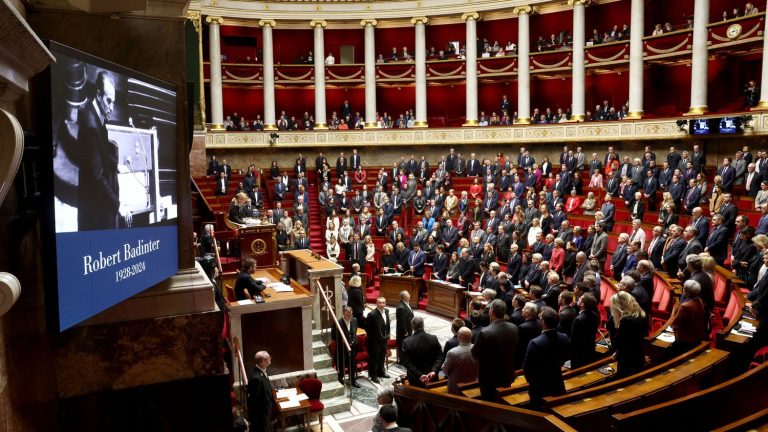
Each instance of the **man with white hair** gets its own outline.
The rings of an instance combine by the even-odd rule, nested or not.
[[[405,339],[402,344],[401,357],[401,364],[406,368],[408,380],[410,385],[422,387],[428,382],[432,380],[440,368],[442,350],[437,337],[424,331],[424,321],[422,316],[414,316],[411,322],[413,330],[413,334]]]
[[[629,243],[636,241],[640,241],[640,248],[645,250],[646,240],[646,235],[644,231],[641,226],[642,221],[638,218],[632,220],[632,230],[629,235]]]
[[[271,364],[271,357],[267,351],[259,351],[254,355],[255,366],[249,378],[248,389],[248,419],[255,430],[266,431],[272,431],[270,417],[274,404],[274,399],[272,386],[266,371]]]
[[[515,369],[522,367],[529,342],[541,334],[541,326],[538,320],[539,311],[537,305],[532,302],[527,302],[522,310],[523,322],[519,327],[519,337],[515,359]]]
[[[680,353],[687,351],[696,346],[707,338],[707,322],[704,303],[700,297],[701,287],[697,281],[688,279],[683,285],[683,298],[679,306],[670,321],[670,327],[675,331],[675,341],[673,345],[674,351]]]
[[[627,244],[629,237],[627,233],[621,233],[618,237],[618,243],[611,260],[610,268],[614,275],[618,276],[623,269],[625,265],[628,255],[628,246]]]
[[[644,288],[637,285],[635,279],[629,276],[623,276],[618,285],[620,291],[625,291],[632,295],[646,314],[646,316],[650,316],[652,303],[651,298],[647,294]]]
[[[553,271],[548,273],[547,278],[547,284],[543,294],[542,299],[546,305],[556,310],[557,310],[558,298],[561,292],[560,285],[560,276],[555,272]]]
[[[656,270],[653,264],[650,260],[640,260],[637,264],[636,270],[641,275],[640,280],[636,282],[645,290],[649,298],[653,298],[654,290],[653,272]]]

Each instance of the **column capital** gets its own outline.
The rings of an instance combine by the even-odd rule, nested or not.
[[[269,26],[273,28],[277,25],[276,24],[275,20],[260,20],[257,24],[261,27]]]
[[[461,19],[464,21],[471,19],[476,21],[480,19],[480,15],[476,12],[474,11],[472,12],[467,12],[463,14],[462,13]]]
[[[568,0],[568,5],[571,6],[583,5],[584,7],[588,6],[593,2],[590,0]]]
[[[197,33],[200,33],[202,25],[201,14],[199,11],[187,11],[187,13],[186,18],[191,21]]]
[[[224,20],[222,17],[221,17],[210,16],[206,17],[206,22],[210,24],[215,22],[216,23],[220,25],[223,24]]]
[[[324,20],[311,20],[310,22],[310,26],[313,28],[317,27],[315,26],[320,26],[324,28],[327,26],[327,22]]]
[[[420,16],[422,17],[415,17],[411,19],[411,24],[415,25],[418,24],[422,24],[427,25],[429,22],[429,18],[424,16]]]
[[[378,23],[379,22],[375,19],[364,19],[360,21],[360,25],[363,27],[365,27],[370,24],[370,25],[375,27]]]
[[[538,9],[536,7],[529,5],[523,5],[525,6],[520,6],[514,7],[512,11],[513,15],[514,15],[518,16],[522,14],[533,15],[538,13]]]

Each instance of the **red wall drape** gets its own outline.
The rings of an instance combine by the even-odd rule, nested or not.
[[[314,38],[313,30],[309,28],[305,30],[289,29],[281,29],[278,27],[273,30],[273,52],[275,64],[293,64],[298,62],[299,57],[307,58],[309,51],[313,50],[314,44],[313,42]]]
[[[409,53],[414,57],[415,41],[415,28],[411,26],[410,27],[392,28],[375,28],[375,47],[376,57],[381,53],[388,61],[393,47],[397,50],[398,56],[401,56],[403,47],[407,47]],[[428,32],[432,28],[426,28]]]

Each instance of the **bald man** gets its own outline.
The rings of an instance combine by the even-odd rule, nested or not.
[[[448,384],[448,390],[450,394],[461,395],[458,386],[459,383],[472,382],[477,380],[478,372],[478,365],[471,353],[473,344],[471,343],[472,333],[470,329],[466,327],[461,327],[458,332],[459,345],[448,351],[440,375],[447,378]]]
[[[271,365],[271,357],[267,351],[260,351],[255,354],[254,360],[256,364],[249,378],[249,382],[247,387],[248,393],[248,418],[254,430],[265,431],[272,431],[270,416],[274,404],[273,391],[266,369]]]

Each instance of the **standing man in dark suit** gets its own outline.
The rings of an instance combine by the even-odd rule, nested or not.
[[[412,245],[413,249],[410,253],[408,258],[409,270],[411,271],[411,275],[418,278],[423,278],[425,271],[424,266],[426,262],[426,254],[422,251],[419,243],[415,241]]]
[[[761,190],[761,183],[763,179],[758,171],[756,171],[756,166],[754,163],[750,163],[747,167],[747,171],[745,175],[745,190],[746,196],[752,197],[756,197],[758,192]]]
[[[615,221],[615,207],[612,201],[612,197],[610,194],[606,194],[605,201],[602,205],[600,210],[603,214],[604,217],[602,221],[606,226],[605,229],[607,232],[611,232]]]
[[[557,332],[559,318],[557,312],[549,307],[544,307],[540,314],[542,327],[542,333],[531,341],[528,346],[523,367],[524,374],[529,386],[529,394],[531,403],[534,408],[542,407],[543,397],[560,395],[565,393],[565,388],[561,370],[563,363],[567,357],[569,342],[567,335]]]
[[[732,195],[729,193],[723,193],[723,203],[719,210],[719,214],[723,216],[723,225],[727,230],[729,239],[735,231],[735,222],[738,215],[738,209],[735,204],[732,203]]]
[[[274,405],[273,389],[268,376],[266,370],[271,364],[271,357],[267,351],[260,351],[255,354],[255,366],[249,378],[249,382],[247,387],[248,393],[248,419],[254,430],[265,431],[272,431],[270,416]]]
[[[656,268],[662,268],[661,260],[666,238],[663,234],[663,228],[660,226],[654,226],[653,231],[652,238],[650,239],[649,244],[647,251],[648,253],[649,259],[653,264]]]
[[[725,192],[730,192],[734,183],[736,176],[736,170],[731,165],[731,158],[724,158],[722,165],[718,172],[722,180],[722,190]]]
[[[444,253],[444,249],[443,245],[438,245],[436,248],[436,252],[433,261],[433,269],[432,274],[437,275],[437,278],[444,281],[447,275],[449,259],[448,254]]]
[[[353,153],[351,157],[350,158],[350,164],[352,171],[356,171],[361,165],[361,158],[359,154],[358,153],[357,149],[353,149]]]
[[[686,245],[685,241],[682,237],[683,230],[680,226],[674,225],[669,228],[669,236],[663,250],[662,257],[662,264],[670,276],[677,276],[679,257]]]
[[[585,365],[591,362],[595,356],[595,340],[600,322],[600,316],[597,307],[597,301],[591,293],[585,293],[578,299],[579,313],[574,320],[571,332],[570,344],[571,346],[571,368],[574,369]]]
[[[658,180],[655,175],[653,170],[646,170],[646,177],[643,183],[643,196],[648,202],[648,208],[651,212],[656,210],[656,193],[658,189]]]
[[[344,377],[345,367],[348,367],[350,376],[351,385],[356,388],[361,388],[356,381],[356,363],[355,359],[357,352],[357,332],[358,324],[357,320],[353,315],[353,309],[349,306],[345,306],[343,310],[343,316],[338,321],[339,326],[343,332],[338,331],[336,325],[332,329],[332,337],[336,342],[336,361],[338,373],[338,380],[343,386],[344,382]],[[350,345],[351,351],[347,351],[344,339]]]
[[[706,246],[704,250],[710,254],[714,258],[718,265],[723,266],[726,258],[729,234],[727,229],[724,225],[724,218],[722,214],[717,214],[712,217],[712,230],[707,241]]]
[[[710,225],[709,221],[706,217],[702,216],[703,210],[699,207],[695,207],[692,212],[692,218],[689,224],[695,227],[698,233],[697,237],[701,245],[705,245],[709,236],[709,231]]]
[[[514,359],[519,336],[517,326],[504,320],[504,316],[506,312],[506,306],[502,300],[497,299],[490,302],[489,309],[491,324],[479,332],[475,343],[471,350],[473,357],[477,360],[479,370],[478,379],[481,391],[481,398],[486,401],[494,401],[496,397],[496,388],[509,386],[514,376]]]
[[[396,308],[396,331],[397,353],[401,363],[403,362],[402,351],[403,342],[405,338],[413,334],[412,321],[414,317],[413,311],[409,304],[410,300],[410,295],[408,291],[404,290],[399,293],[400,302]]]
[[[705,168],[706,164],[706,157],[704,153],[700,148],[701,147],[697,144],[693,146],[693,152],[691,157],[691,161],[694,169],[698,172],[703,172]]]
[[[118,172],[119,154],[117,145],[109,140],[106,124],[112,117],[116,97],[114,84],[104,71],[97,75],[95,83],[96,89],[95,97],[78,112],[78,149],[80,153],[77,157],[79,168],[78,199],[78,231],[119,228],[118,213],[128,215],[127,211],[120,211],[119,188],[117,176]]]
[[[401,362],[406,369],[409,384],[420,387],[423,387],[426,382],[432,381],[439,370],[441,365],[442,350],[437,337],[424,331],[424,324],[423,317],[417,317],[412,318],[411,325],[413,329],[413,334],[404,340],[402,346],[402,355]]]
[[[390,335],[390,319],[388,310],[386,308],[386,299],[380,296],[377,300],[377,306],[373,311],[369,313],[366,319],[367,347],[369,354],[368,372],[371,382],[380,383],[379,377],[384,378],[390,378],[385,371],[385,361],[387,342]]]
[[[345,157],[343,152],[340,152],[339,156],[337,159],[336,167],[337,175],[338,177],[342,177],[344,173],[348,170],[348,163],[346,158]]]
[[[683,238],[686,242],[685,246],[678,259],[678,263],[677,267],[680,269],[676,276],[682,280],[684,280],[686,276],[685,271],[687,266],[686,261],[686,257],[690,255],[697,255],[702,252],[703,248],[697,237],[698,232],[695,227],[689,225],[683,231]]]
[[[212,155],[210,160],[208,164],[207,175],[217,175],[219,170],[219,164],[217,160],[215,155]]]

